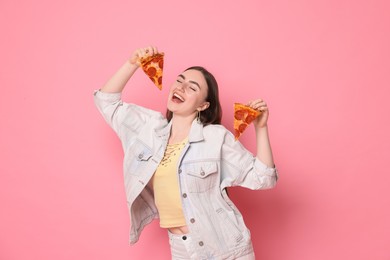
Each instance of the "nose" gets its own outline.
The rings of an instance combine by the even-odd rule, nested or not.
[[[183,91],[183,93],[186,86],[184,82],[179,84],[178,83],[177,89]]]

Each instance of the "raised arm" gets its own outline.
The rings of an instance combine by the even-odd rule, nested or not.
[[[110,93],[117,93],[122,92],[128,81],[139,67],[140,65],[139,61],[141,57],[150,56],[159,52],[155,46],[150,46],[148,47],[136,49],[131,56],[120,68],[104,85],[99,91]]]
[[[268,126],[267,124],[269,113],[267,105],[265,101],[261,99],[256,100],[252,101],[247,104],[251,107],[262,112],[259,117],[255,119],[254,124],[256,134],[257,154],[257,158],[269,167],[273,168],[275,166],[274,163],[271,146],[269,138],[268,130]]]

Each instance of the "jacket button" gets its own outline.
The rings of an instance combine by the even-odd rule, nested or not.
[[[204,244],[201,240],[199,243],[199,246],[203,246]]]
[[[182,173],[182,171],[180,168],[178,172],[180,173],[178,174]]]
[[[142,153],[138,155],[138,158],[141,159],[143,158],[143,154]]]
[[[194,223],[195,221],[194,217],[193,219],[192,217],[190,220],[191,223]]]
[[[184,235],[183,237],[182,235],[182,239],[185,240],[188,238]]]
[[[184,198],[188,197],[187,196],[186,192],[185,194],[184,192],[182,196],[184,197],[182,198]]]
[[[201,171],[200,175],[203,176],[205,175],[205,172],[203,171]]]

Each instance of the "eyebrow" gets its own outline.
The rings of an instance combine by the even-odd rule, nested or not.
[[[200,85],[196,82],[191,80],[188,81],[191,83],[197,85],[199,89],[201,89]],[[177,77],[181,77],[184,81],[185,80],[185,76],[181,74]]]

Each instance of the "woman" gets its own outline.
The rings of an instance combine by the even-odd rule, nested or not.
[[[122,141],[124,152],[124,175],[126,194],[131,221],[130,244],[136,243],[143,228],[155,218],[159,218],[161,227],[167,229],[171,247],[172,259],[255,259],[249,231],[245,225],[241,214],[227,195],[225,187],[240,186],[252,189],[266,189],[274,187],[278,178],[274,164],[267,130],[268,109],[266,103],[260,99],[249,102],[249,106],[262,112],[254,122],[257,145],[257,156],[255,157],[240,144],[229,131],[220,125],[222,111],[219,102],[217,81],[209,72],[201,67],[191,67],[180,74],[170,88],[167,105],[167,119],[157,112],[132,104],[124,103],[121,99],[121,93],[128,81],[139,67],[139,58],[158,53],[157,48],[152,46],[135,50],[129,59],[100,90],[95,91],[95,102],[99,110]]]

